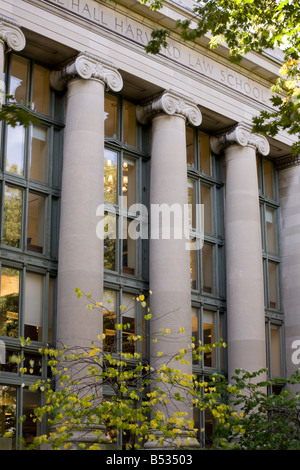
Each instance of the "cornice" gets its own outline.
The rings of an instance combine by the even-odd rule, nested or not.
[[[249,124],[241,122],[235,126],[220,134],[216,136],[212,136],[210,139],[210,143],[212,151],[216,154],[220,154],[225,148],[231,145],[239,145],[244,147],[250,145],[254,146],[259,153],[264,156],[268,155],[270,150],[270,146],[268,140],[264,136],[257,134],[252,133],[251,127]]]
[[[296,155],[288,155],[277,159],[275,163],[276,169],[280,171],[281,170],[287,169],[292,167],[300,165],[300,155],[298,154]]]
[[[7,44],[8,48],[15,51],[19,51],[23,50],[26,44],[26,40],[24,35],[19,26],[15,21],[5,16],[0,15],[0,39]]]
[[[89,79],[96,79],[104,82],[107,88],[115,92],[117,92],[121,90],[123,86],[123,79],[117,69],[113,64],[87,52],[83,52],[60,66],[59,69],[51,72],[50,79],[51,86],[55,89],[61,91],[66,87],[68,82],[73,79],[80,78],[88,80]]]
[[[172,90],[168,90],[159,95],[150,98],[146,101],[137,106],[136,112],[138,121],[142,124],[146,124],[155,116],[161,113],[164,113],[170,115],[180,115],[186,118],[189,123],[196,127],[200,125],[202,121],[201,111],[192,99]]]

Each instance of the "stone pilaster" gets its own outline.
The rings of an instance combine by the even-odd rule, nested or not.
[[[300,367],[300,315],[299,311],[300,301],[300,155],[290,155],[277,160],[276,165],[278,172],[278,179],[281,225],[281,258],[282,288],[284,293],[283,304],[285,319],[286,364],[287,374],[288,377]]]
[[[249,125],[242,123],[220,135],[211,138],[211,147],[213,152],[217,154],[224,152],[225,158],[225,224],[226,258],[228,345],[228,373],[230,378],[236,369],[240,367],[253,372],[266,366],[264,295],[264,282],[262,264],[262,252],[258,186],[256,162],[256,151],[266,156],[269,151],[269,144],[266,138],[251,133],[251,129]]]
[[[116,68],[111,64],[87,53],[81,53],[71,61],[64,64],[59,70],[52,72],[51,79],[52,86],[61,90],[66,86],[67,90],[64,142],[59,245],[57,317],[57,340],[69,346],[90,346],[92,341],[102,332],[102,316],[94,310],[86,310],[86,301],[78,301],[75,292],[77,287],[86,293],[90,293],[94,300],[101,301],[103,294],[103,241],[97,237],[96,229],[99,218],[96,211],[98,206],[104,204],[104,96],[105,86],[117,92],[122,88],[122,78]]]

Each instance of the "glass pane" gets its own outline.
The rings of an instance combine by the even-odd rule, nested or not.
[[[118,125],[118,97],[106,94],[105,97],[105,136],[119,138]]]
[[[274,199],[274,193],[273,172],[273,166],[272,162],[265,160],[263,161],[264,181],[264,195],[270,199]]]
[[[133,354],[136,349],[136,345],[134,341],[129,337],[136,334],[136,302],[133,298],[133,295],[129,294],[122,294],[122,307],[126,307],[122,314],[122,322],[123,326],[126,325],[126,329],[122,329],[122,351],[124,352]]]
[[[34,341],[42,341],[42,323],[43,301],[43,286],[44,276],[37,274],[28,272],[26,273],[25,294],[25,303],[24,326],[24,335]]]
[[[191,289],[196,290],[198,286],[197,266],[197,256],[198,250],[194,249],[195,247],[196,249],[196,240],[191,240],[190,245],[191,243],[190,258],[190,273],[191,285]]]
[[[280,327],[276,325],[271,325],[270,327],[271,341],[271,376],[273,377],[278,376],[276,377],[281,376],[281,357],[280,336]]]
[[[20,175],[24,175],[24,160],[25,138],[25,131],[24,127],[18,126],[15,127],[7,126],[6,147],[6,171],[16,174]]]
[[[277,247],[276,226],[276,212],[275,210],[268,207],[266,207],[265,215],[266,223],[267,245],[267,251],[269,252],[276,253],[277,251]]]
[[[118,157],[117,153],[109,150],[105,149],[104,154],[104,197],[105,201],[113,204],[117,204],[117,177],[118,161]]]
[[[1,411],[0,416],[0,450],[10,450],[15,449],[16,431],[16,414],[17,408],[16,404],[17,400],[17,393],[16,388],[9,386],[2,385],[0,388],[0,407]],[[10,433],[5,438],[6,433]]]
[[[116,352],[116,335],[115,324],[117,323],[116,306],[116,300],[117,302],[116,291],[104,289],[103,314],[103,333],[105,334],[105,338],[103,341],[103,347],[104,351],[111,352]]]
[[[192,333],[193,341],[195,345],[195,350],[196,354],[199,354],[199,352],[197,352],[197,348],[199,347],[199,328],[198,311],[196,308],[192,308]],[[198,364],[198,359],[193,359],[193,364]]]
[[[123,198],[123,206],[126,208],[130,208],[130,206],[136,203],[136,169],[135,160],[125,157],[123,163],[122,191]]]
[[[105,213],[104,218],[104,231],[105,235],[104,242],[104,268],[109,270],[116,271],[116,221],[117,221],[116,217]]]
[[[136,268],[136,240],[130,237],[128,232],[128,228],[130,223],[135,223],[135,221],[128,220],[124,218],[123,221],[123,241],[122,264],[122,269],[123,273],[128,274],[134,275]]]
[[[278,267],[277,263],[270,261],[268,261],[268,273],[269,295],[269,307],[272,308],[277,309],[279,308],[278,301]]]
[[[45,128],[34,126],[32,130],[31,149],[30,159],[29,166],[29,178],[39,181],[44,182],[46,181],[46,174],[47,152],[47,131]]]
[[[45,222],[45,197],[32,193],[28,193],[28,210],[27,233],[27,249],[34,252],[39,253],[43,253],[44,242]]]
[[[203,292],[208,293],[213,293],[213,246],[204,243],[202,249],[202,274]]]
[[[195,228],[196,228],[197,224],[196,223],[196,182],[190,179],[188,179],[188,194],[189,214],[189,223],[190,227]]]
[[[1,300],[0,323],[0,336],[18,337],[19,311],[19,272],[18,270],[6,267],[3,267],[1,275]]]
[[[212,209],[211,192],[211,188],[207,186],[201,184],[201,202],[204,206],[204,231],[210,233],[212,233]]]
[[[216,421],[212,414],[211,410],[206,408],[205,413],[205,447],[208,448],[212,445],[213,441],[213,435],[215,431],[216,425]]]
[[[39,375],[39,377],[42,373],[42,370],[41,355],[37,353],[38,354],[30,353],[26,353],[25,355],[24,362],[24,366],[27,370],[23,373],[30,375]]]
[[[50,87],[49,74],[49,70],[43,67],[34,64],[33,77],[33,108],[38,112],[44,114],[49,114]]]
[[[136,110],[136,106],[129,102],[124,100],[123,105],[123,142],[135,147],[137,146],[137,131]]]
[[[21,244],[21,236],[22,214],[22,190],[18,189],[14,187],[7,186],[5,187],[4,206],[3,235],[3,244],[14,247],[20,248]]]
[[[200,134],[199,137],[199,141],[200,167],[200,171],[206,174],[207,175],[211,175],[211,158],[210,151],[209,136],[208,136],[204,134]]]
[[[194,167],[195,165],[195,152],[194,135],[194,131],[191,127],[186,127],[186,148],[187,166],[190,167]]]
[[[215,318],[214,312],[211,312],[204,309],[203,314],[203,339],[204,345],[210,345],[212,350],[204,353],[204,365],[208,367],[215,367],[215,350],[212,346],[215,341],[215,335],[214,316]]]
[[[14,96],[15,99],[18,103],[27,104],[28,99],[27,95],[28,83],[28,70],[29,62],[25,59],[18,56],[13,55],[11,65],[11,72],[9,88],[9,93]]]
[[[41,406],[40,394],[37,392],[33,392],[27,389],[23,389],[23,413],[24,419],[22,427],[23,433],[23,437],[26,443],[30,444],[37,435],[40,434],[40,422],[38,419],[34,422],[34,409]]]

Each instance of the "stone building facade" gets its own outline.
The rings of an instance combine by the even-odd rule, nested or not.
[[[183,42],[175,31],[171,34],[167,47],[156,55],[146,54],[145,48],[153,29],[160,25],[172,29],[177,19],[191,15],[192,1],[178,2],[167,0],[160,12],[153,12],[136,0],[107,1],[87,0],[2,0],[0,12],[0,78],[8,94],[37,115],[39,122],[27,128],[12,128],[2,122],[0,179],[1,187],[1,299],[0,332],[2,351],[0,385],[3,414],[0,418],[0,437],[13,428],[14,439],[1,439],[1,445],[14,448],[20,434],[29,439],[40,431],[30,418],[30,411],[40,403],[40,397],[27,388],[41,373],[23,374],[5,359],[12,353],[20,351],[19,337],[31,337],[32,341],[25,349],[24,364],[31,367],[39,361],[38,349],[45,344],[87,345],[103,330],[107,333],[104,347],[108,350],[126,349],[126,335],[110,331],[108,311],[100,316],[86,309],[75,293],[76,286],[97,300],[109,300],[116,319],[130,324],[130,331],[142,334],[145,327],[143,307],[133,297],[151,292],[150,337],[161,328],[184,329],[186,336],[171,335],[168,342],[137,346],[146,359],[153,361],[161,347],[170,358],[192,337],[212,344],[222,339],[228,344],[225,352],[216,350],[193,363],[192,369],[201,378],[216,370],[231,375],[238,366],[251,371],[268,367],[270,377],[290,375],[297,367],[300,332],[300,235],[300,159],[291,155],[292,138],[283,132],[271,139],[251,133],[252,117],[270,106],[270,86],[276,79],[281,58],[271,50],[262,55],[250,54],[238,65],[231,64],[225,47],[211,51],[206,37],[193,44]],[[207,442],[214,424],[210,416],[196,414],[195,421],[204,430]],[[155,208],[166,209],[162,224],[155,225]],[[103,227],[114,230],[116,236],[104,238],[98,235]],[[188,206],[188,218],[177,224],[176,211],[182,216]],[[121,318],[120,305],[134,304]],[[24,413],[29,417],[21,426],[17,418]],[[146,236],[141,236],[141,226],[146,227]]]

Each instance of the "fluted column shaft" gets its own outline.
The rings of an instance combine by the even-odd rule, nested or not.
[[[86,293],[90,293],[93,299],[97,301],[102,300],[103,290],[103,241],[96,236],[96,227],[99,220],[96,214],[97,207],[104,203],[104,90],[106,85],[111,85],[117,92],[122,85],[121,77],[113,67],[93,56],[81,53],[75,60],[67,64],[60,70],[53,73],[51,78],[52,86],[62,88],[67,84],[67,96],[64,141],[59,250],[57,314],[57,340],[69,346],[90,346],[92,341],[102,332],[102,318],[96,310],[87,310],[85,306],[86,302],[78,300],[74,290],[78,287]]]
[[[258,185],[256,163],[256,150],[265,155],[269,152],[269,145],[265,138],[253,135],[245,124],[240,124],[233,130],[217,138],[212,138],[211,143],[213,151],[217,154],[224,150],[225,156],[225,224],[226,258],[227,306],[228,356],[228,377],[234,375],[236,369],[242,368],[252,372],[266,367],[264,296],[264,283],[262,261],[262,251]]]

